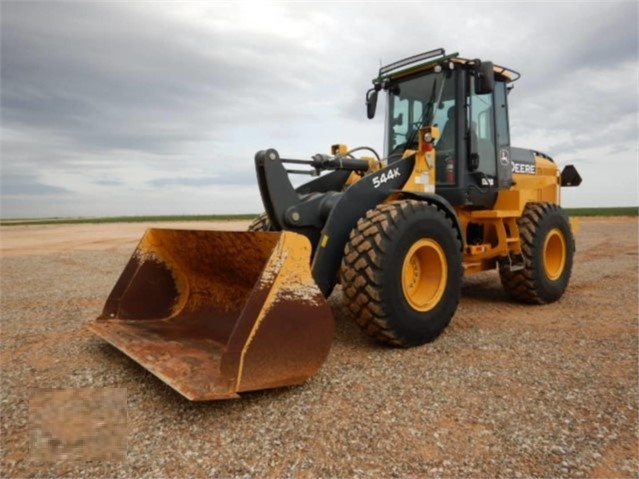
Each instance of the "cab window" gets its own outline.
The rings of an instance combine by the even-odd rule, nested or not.
[[[474,93],[474,78],[471,78],[471,82],[470,111],[469,125],[470,129],[470,146],[471,154],[476,152],[479,156],[479,165],[476,171],[482,173],[491,179],[496,177],[496,154],[495,139],[493,94],[491,93],[478,95]]]

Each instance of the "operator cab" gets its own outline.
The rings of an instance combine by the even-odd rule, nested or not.
[[[385,155],[389,164],[418,149],[418,131],[425,126],[437,126],[441,135],[434,143],[436,154],[436,193],[444,197],[453,205],[461,205],[479,208],[490,208],[495,204],[498,190],[511,188],[512,182],[512,168],[510,160],[510,140],[508,122],[507,91],[510,83],[519,78],[518,73],[491,63],[459,58],[457,54],[446,55],[443,49],[438,49],[383,67],[377,79],[373,80],[374,86],[367,94],[368,116],[374,115],[377,92],[383,89],[387,92]]]

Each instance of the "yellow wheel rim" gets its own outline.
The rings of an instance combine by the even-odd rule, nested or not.
[[[548,234],[544,242],[543,255],[544,269],[547,277],[551,280],[556,280],[560,277],[564,270],[566,259],[566,243],[563,233],[557,228],[553,228]]]
[[[402,268],[402,285],[404,296],[411,307],[416,310],[423,312],[431,310],[438,304],[444,293],[447,281],[448,269],[447,260],[444,252],[439,243],[431,239],[421,239],[412,245],[405,257]]]

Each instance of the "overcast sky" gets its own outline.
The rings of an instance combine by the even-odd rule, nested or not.
[[[638,2],[421,2],[339,3],[199,2],[15,2],[1,1],[1,102],[2,112],[1,217],[31,217],[179,214],[256,213],[262,210],[252,160],[257,150],[273,147],[287,157],[307,158],[337,143],[383,149],[383,114],[371,121],[365,117],[364,95],[380,65],[441,46],[464,57],[491,60],[523,74],[510,95],[512,145],[544,151],[562,165],[574,163],[584,178],[581,187],[564,189],[564,207],[638,205],[638,105],[639,101]]]

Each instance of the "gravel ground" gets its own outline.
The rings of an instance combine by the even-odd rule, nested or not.
[[[35,251],[4,250],[1,259],[1,403],[2,441],[0,477],[418,477],[639,477],[638,394],[638,226],[636,219],[591,219],[582,221],[571,285],[561,301],[547,306],[527,306],[508,302],[495,273],[484,273],[465,279],[461,305],[449,328],[435,343],[410,350],[391,349],[374,344],[350,321],[338,287],[330,299],[338,327],[329,357],[318,374],[302,386],[247,394],[239,400],[191,404],[119,352],[86,330],[82,325],[97,316],[131,252],[136,240],[122,238],[116,224],[110,233],[119,240],[108,243],[109,230],[101,226],[105,242],[74,244],[72,230],[58,225],[57,235],[70,231],[67,246]],[[126,388],[128,409],[127,455],[124,461],[39,460],[29,452],[29,401],[35,388],[107,388]],[[21,231],[36,236],[41,229],[0,228],[3,246]]]

